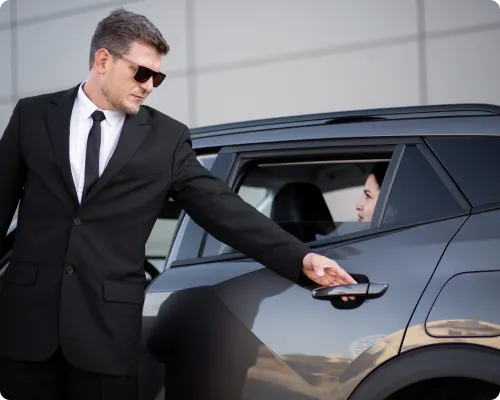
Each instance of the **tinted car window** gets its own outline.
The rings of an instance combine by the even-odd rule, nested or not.
[[[370,229],[370,222],[358,222],[357,202],[364,197],[363,188],[366,180],[375,162],[382,160],[388,162],[392,154],[385,154],[383,159],[358,160],[353,162],[336,158],[316,159],[303,159],[292,161],[267,161],[254,165],[245,173],[236,191],[241,198],[278,224],[284,229],[304,242],[312,242],[331,237],[338,237]],[[218,255],[237,251],[221,243],[210,235],[208,235],[203,252],[203,256]]]
[[[428,221],[462,214],[464,210],[452,193],[418,148],[414,146],[410,146],[405,149],[403,157],[397,171],[382,221],[382,225],[390,225],[394,224],[401,225]]]
[[[473,207],[476,207],[492,203],[500,202],[500,184],[498,180],[498,173],[500,165],[500,138],[468,138],[427,138],[428,143],[462,190],[471,203]]]

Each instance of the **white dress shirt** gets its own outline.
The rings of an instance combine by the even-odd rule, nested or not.
[[[79,89],[72,111],[70,126],[70,137],[69,146],[71,170],[79,202],[81,202],[84,185],[85,175],[85,167],[87,140],[93,121],[91,116],[94,111],[99,110],[104,112],[106,119],[101,122],[101,142],[99,160],[99,176],[101,176],[115,149],[118,142],[125,119],[125,113],[120,111],[100,110],[87,96],[83,90],[84,81]]]

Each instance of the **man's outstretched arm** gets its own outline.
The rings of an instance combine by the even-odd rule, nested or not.
[[[220,241],[227,244],[283,276],[293,281],[297,280],[301,271],[312,280],[323,286],[351,284],[356,282],[336,262],[318,254],[313,253],[309,247],[244,201],[223,182],[213,176],[199,163],[191,146],[189,131],[186,129],[181,138],[174,157],[171,196],[193,219],[197,223]]]

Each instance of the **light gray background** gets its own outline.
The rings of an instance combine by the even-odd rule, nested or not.
[[[0,46],[2,57],[0,66],[0,135],[18,98],[68,88],[85,79],[87,72],[89,43],[97,22],[118,6],[146,15],[159,27],[173,49],[164,60],[163,67],[168,76],[162,87],[154,91],[146,103],[193,127],[251,119],[351,109],[445,103],[475,102],[500,103],[500,81],[497,76],[500,69],[500,8],[491,0],[160,0],[102,1],[95,0],[9,0],[0,8]]]

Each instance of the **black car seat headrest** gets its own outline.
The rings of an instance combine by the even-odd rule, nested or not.
[[[278,191],[274,199],[271,210],[270,218],[277,223],[284,229],[304,242],[307,242],[316,240],[316,234],[325,235],[333,231],[335,227],[333,219],[320,189],[314,184],[303,182],[294,182],[285,185]]]

